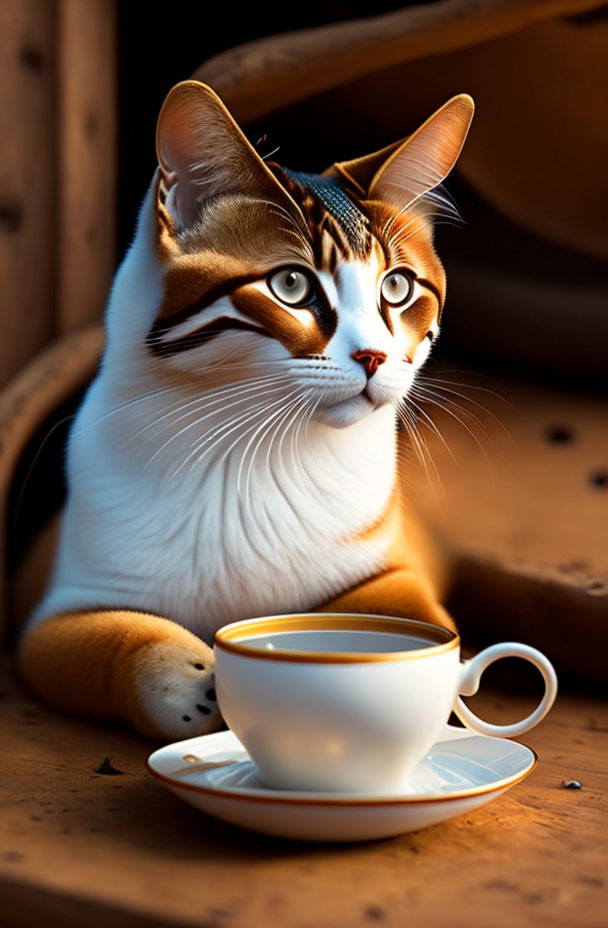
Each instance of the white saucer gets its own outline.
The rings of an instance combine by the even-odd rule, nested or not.
[[[253,831],[291,839],[319,841],[356,841],[384,838],[423,828],[466,812],[495,798],[533,771],[537,762],[536,754],[528,747],[507,739],[478,735],[464,729],[447,726],[442,736],[424,760],[420,762],[402,793],[387,795],[275,790],[265,787],[258,777],[257,770],[243,746],[231,731],[225,731],[168,745],[154,752],[147,761],[150,773],[186,802],[218,818]]]

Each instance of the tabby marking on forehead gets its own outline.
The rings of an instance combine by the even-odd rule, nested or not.
[[[333,271],[339,259],[350,260],[354,258],[363,259],[369,257],[374,239],[370,233],[368,217],[355,198],[338,180],[332,177],[292,171],[274,163],[268,163],[269,167],[297,205],[305,221],[314,256],[314,264],[317,269],[327,268]]]
[[[330,215],[334,218],[345,233],[350,245],[356,253],[365,254],[367,241],[366,228],[368,224],[368,218],[356,205],[337,178],[330,176],[326,177],[283,169],[288,176],[313,194],[322,204]]]

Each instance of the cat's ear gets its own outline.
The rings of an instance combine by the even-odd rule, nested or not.
[[[287,195],[245,136],[219,98],[208,86],[196,81],[186,81],[174,86],[165,100],[158,119],[156,139],[157,155],[162,174],[163,186],[168,193],[171,210],[180,227],[187,228],[195,222],[204,201],[217,195],[239,193],[284,201]]]
[[[432,115],[413,135],[378,152],[355,160],[336,164],[335,169],[353,183],[366,198],[382,200],[400,208],[414,202],[445,179],[454,166],[463,147],[474,114],[474,102],[468,94],[461,94],[451,99]]]

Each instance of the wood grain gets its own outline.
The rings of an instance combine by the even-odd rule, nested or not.
[[[54,188],[55,165],[53,75],[54,71],[54,27],[53,4],[40,0],[4,0],[0,5],[0,35],[2,39],[2,54],[0,58],[0,135],[2,142],[0,161],[0,380],[0,387],[52,337],[53,327],[55,270],[53,242],[55,223],[55,205]]]
[[[0,131],[2,138],[0,165],[0,387],[57,334],[101,317],[115,263],[116,111],[116,5],[114,0],[5,0],[0,6],[0,31],[3,53],[0,59]]]
[[[561,695],[547,720],[523,739],[541,755],[537,771],[498,800],[466,816],[398,839],[349,846],[316,846],[269,839],[232,828],[191,809],[150,780],[142,765],[153,744],[119,729],[60,717],[33,702],[11,682],[0,702],[0,718],[4,735],[1,771],[0,904],[4,921],[17,928],[33,928],[38,925],[193,926],[208,928],[256,928],[275,923],[291,928],[340,928],[347,926],[437,926],[511,928],[513,924],[558,928],[601,928],[608,903],[605,872],[607,788],[605,758],[608,723],[607,706],[592,697]],[[485,693],[474,705],[495,722],[520,717],[530,706],[529,696]],[[123,775],[105,776],[94,771],[106,755]],[[560,786],[566,778],[579,778],[584,788],[573,792]]]
[[[464,48],[507,34],[541,21],[590,10],[602,5],[602,0],[443,0],[429,5],[412,6],[375,17],[367,17],[259,39],[223,52],[201,65],[191,76],[211,85],[222,97],[239,122],[252,122],[305,98],[328,90],[399,63]]]
[[[608,643],[608,553],[605,542],[608,519],[608,416],[605,396],[570,392],[517,379],[512,372],[491,371],[492,376],[450,370],[442,374],[440,366],[422,380],[432,392],[424,409],[434,420],[436,432],[422,418],[420,426],[426,447],[426,460],[410,455],[406,483],[418,506],[456,554],[455,587],[450,605],[465,641],[519,640],[541,647],[561,670],[585,679],[605,680]]]
[[[58,40],[57,81],[58,107],[57,144],[58,148],[57,331],[62,332],[101,318],[115,266],[116,128],[117,91],[116,86],[116,4],[111,0],[57,0]]]

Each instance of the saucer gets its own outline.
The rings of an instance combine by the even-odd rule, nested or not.
[[[253,831],[289,839],[334,842],[359,841],[385,838],[423,828],[467,812],[492,800],[531,773],[537,763],[536,754],[526,746],[510,740],[479,735],[464,729],[446,726],[442,735],[399,792],[383,795],[305,791],[285,791],[268,788],[261,782],[256,768],[242,744],[231,731],[224,731],[168,745],[154,752],[148,759],[149,772],[183,800],[213,816]]]

